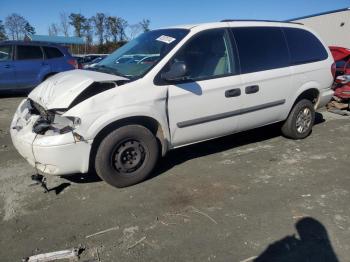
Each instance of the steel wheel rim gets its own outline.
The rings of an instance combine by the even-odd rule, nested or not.
[[[136,171],[141,167],[145,160],[146,152],[145,148],[141,142],[133,139],[129,139],[118,144],[112,155],[112,164],[116,171],[124,173],[132,173]]]
[[[296,120],[296,128],[297,132],[301,134],[307,132],[309,129],[311,125],[312,121],[312,114],[310,109],[306,107],[298,113]]]

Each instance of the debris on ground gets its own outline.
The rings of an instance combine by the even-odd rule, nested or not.
[[[74,258],[78,259],[80,255],[85,249],[84,247],[77,247],[79,248],[74,248],[66,250],[58,251],[36,255],[25,258],[22,259],[23,262],[46,262],[58,260],[63,259],[70,259]]]
[[[88,238],[99,235],[112,231],[120,229],[119,228],[119,226],[115,227],[114,227],[101,231],[95,233],[87,236],[84,238]]]
[[[344,116],[350,116],[350,111],[348,111],[349,107],[349,103],[345,103],[340,101],[332,100],[332,101],[328,103],[326,107],[329,112]]]
[[[46,179],[43,175],[37,174],[33,175],[32,174],[31,178],[35,183],[31,185],[41,185],[41,186],[44,190],[45,193],[48,193],[49,191],[48,187],[47,186]]]
[[[142,237],[141,239],[137,241],[133,244],[127,247],[127,249],[131,249],[135,247],[141,243],[146,239],[146,236]]]

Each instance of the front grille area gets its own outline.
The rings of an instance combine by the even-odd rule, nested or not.
[[[51,123],[54,119],[54,113],[49,111],[45,110],[42,106],[30,99],[29,100],[31,107],[31,111],[30,113],[35,115],[39,115],[45,120]]]

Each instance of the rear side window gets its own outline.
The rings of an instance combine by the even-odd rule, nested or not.
[[[8,61],[12,59],[12,46],[10,45],[6,45],[4,46],[0,46],[0,61]]]
[[[278,68],[289,67],[289,55],[287,46],[284,37],[283,32],[280,28],[274,27],[243,27],[239,28],[232,28],[232,30],[238,49],[242,73],[249,73],[274,69]]]
[[[17,60],[30,60],[39,59],[43,59],[43,55],[40,46],[24,46],[18,45],[17,48]]]
[[[291,56],[291,65],[296,65],[314,62],[320,61],[324,60],[328,58],[328,54],[323,45],[316,36],[315,37],[312,33],[302,29],[294,28],[283,28],[287,41]]]
[[[50,59],[62,57],[64,56],[60,50],[54,47],[43,47],[45,53],[47,58]]]

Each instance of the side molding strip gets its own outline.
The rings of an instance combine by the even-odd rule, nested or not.
[[[199,118],[185,121],[177,123],[177,126],[180,128],[188,127],[191,126],[205,123],[223,119],[240,115],[250,113],[256,111],[265,109],[285,104],[286,100],[284,99],[268,103],[250,107],[233,111],[204,117]]]

